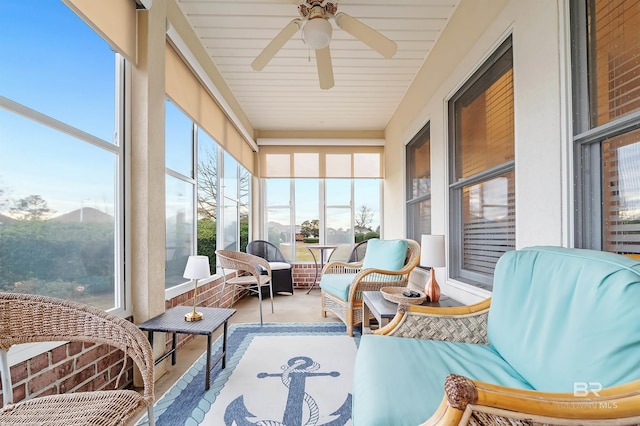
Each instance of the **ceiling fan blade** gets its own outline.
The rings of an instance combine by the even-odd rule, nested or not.
[[[338,26],[355,37],[386,58],[390,58],[394,56],[397,50],[397,46],[395,42],[389,39],[377,31],[358,20],[342,12],[340,12],[335,15],[335,21]]]
[[[316,60],[317,66],[320,85],[320,89],[326,90],[331,89],[334,85],[334,79],[332,66],[331,55],[329,46],[316,50]]]
[[[302,19],[296,18],[287,25],[281,31],[263,50],[254,60],[251,64],[252,68],[257,71],[261,71],[292,36],[300,29]]]

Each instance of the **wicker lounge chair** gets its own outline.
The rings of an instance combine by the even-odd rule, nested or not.
[[[383,287],[407,287],[409,275],[418,263],[420,254],[420,246],[416,241],[407,239],[407,248],[403,266],[397,270],[389,270],[373,268],[363,268],[366,260],[350,263],[336,261],[328,263],[324,268],[321,284],[322,292],[322,314],[325,318],[328,311],[332,312],[340,318],[346,325],[348,335],[353,335],[353,327],[362,323],[362,299],[361,292],[366,291],[376,291]],[[344,297],[338,292],[332,290],[333,284],[346,278],[345,288],[348,294],[345,293]],[[369,240],[369,247],[373,240]],[[369,248],[366,253],[370,253]]]
[[[98,309],[74,302],[35,295],[0,293],[0,373],[2,377],[3,399],[4,406],[0,411],[0,424],[59,425],[129,425],[147,408],[150,424],[154,424],[153,410],[154,392],[153,370],[154,364],[151,348],[145,334],[132,323]],[[7,360],[7,351],[14,344],[58,341],[88,342],[109,345],[121,350],[134,361],[140,370],[144,386],[142,393],[132,390],[107,390],[71,393],[38,397],[13,403],[11,377]]]
[[[637,302],[640,291],[640,263],[618,255],[598,251],[552,247],[533,247],[505,253],[496,267],[492,297],[473,305],[442,308],[400,304],[396,317],[388,325],[361,339],[355,366],[353,418],[354,424],[381,425],[632,425],[640,424],[640,373],[636,365],[640,348]]]
[[[224,281],[222,292],[224,296],[225,287],[229,284],[233,286],[234,292],[236,287],[241,287],[251,292],[256,292],[259,298],[260,312],[260,324],[263,325],[262,304],[262,287],[266,286],[269,287],[269,291],[271,303],[271,309],[273,314],[273,297],[272,272],[268,261],[260,257],[243,252],[227,250],[218,250],[215,252],[218,257],[218,265],[222,268]],[[228,279],[226,270],[236,270],[235,277]],[[266,274],[262,273],[266,270]]]

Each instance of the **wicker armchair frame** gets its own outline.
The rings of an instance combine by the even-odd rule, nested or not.
[[[408,243],[407,252],[403,268],[396,271],[391,271],[373,268],[362,269],[362,262],[348,263],[336,261],[328,263],[323,269],[322,274],[335,274],[356,273],[350,287],[348,299],[345,301],[323,290],[321,294],[321,312],[323,317],[327,317],[327,312],[332,312],[346,324],[347,334],[352,337],[354,327],[362,322],[362,291],[378,291],[383,287],[407,287],[410,273],[418,264],[420,255],[420,246],[415,240],[405,239]]]
[[[146,408],[150,425],[154,424],[153,408],[154,396],[154,363],[151,346],[144,333],[131,322],[88,305],[44,296],[7,293],[0,293],[0,373],[2,381],[4,407],[0,411],[0,424],[94,425],[130,425]],[[38,397],[13,403],[11,376],[7,360],[7,352],[14,344],[57,341],[87,342],[108,345],[119,349],[134,361],[140,371],[144,387],[143,392],[123,389],[71,393]],[[127,364],[125,359],[120,375],[124,370]]]
[[[598,397],[578,398],[571,393],[554,393],[508,388],[474,380],[458,375],[448,375],[445,384],[445,395],[438,409],[422,426],[465,425],[621,425],[640,424],[640,380],[622,385],[601,390]],[[439,308],[410,305],[400,305],[396,316],[389,324],[374,333],[382,335],[483,344],[487,344],[487,320],[491,298],[476,304],[462,307]]]
[[[218,257],[218,265],[222,268],[224,281],[221,293],[221,299],[224,294],[226,285],[232,285],[235,293],[235,287],[241,287],[251,292],[257,293],[259,300],[260,324],[263,325],[262,302],[262,293],[261,288],[265,286],[269,286],[271,306],[271,312],[274,313],[273,299],[272,271],[268,261],[264,258],[243,252],[228,250],[215,250]],[[232,278],[227,278],[227,271],[235,271],[235,276]],[[266,270],[266,274],[262,273]]]

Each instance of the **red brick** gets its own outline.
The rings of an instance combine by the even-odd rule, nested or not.
[[[75,392],[88,392],[98,390],[102,390],[107,382],[107,372],[103,372],[97,375],[94,379],[86,383],[75,390]]]
[[[96,369],[94,363],[83,370],[79,371],[75,375],[70,376],[61,383],[60,388],[60,393],[66,393],[71,391],[87,380],[96,375]]]
[[[36,394],[30,394],[30,398],[39,397],[49,395],[54,395],[59,393],[58,390],[58,386],[54,384],[54,385],[51,386],[43,390]]]
[[[54,367],[47,371],[45,371],[38,375],[32,376],[29,382],[29,392],[30,394],[38,392],[47,386],[73,373],[73,360],[71,359]]]
[[[29,360],[30,372],[33,375],[49,367],[49,353],[45,351],[45,353],[38,355],[34,357]]]
[[[110,350],[110,347],[106,345],[94,346],[91,350],[90,350],[78,356],[76,360],[76,369],[82,368],[89,364],[93,363],[102,357],[108,354]]]
[[[30,395],[36,394],[40,392],[50,386],[58,379],[58,375],[55,370],[49,370],[41,373],[32,377],[28,383],[28,389]]]
[[[80,342],[73,342],[68,344],[68,355],[71,356],[75,355],[81,352],[83,348],[83,344]]]
[[[26,383],[25,385],[24,383],[17,386],[14,386],[13,391],[13,397],[14,403],[16,403],[25,399],[26,397]]]
[[[51,350],[51,361],[52,365],[54,365],[62,361],[67,358],[67,349],[66,345],[62,345]]]
[[[100,371],[108,370],[110,367],[121,360],[123,356],[123,352],[119,350],[114,350],[106,356],[98,360],[97,365],[97,370]]]
[[[14,384],[26,379],[28,376],[27,360],[17,364],[11,367],[10,371],[11,373],[11,379]]]

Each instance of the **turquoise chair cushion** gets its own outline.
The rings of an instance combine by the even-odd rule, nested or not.
[[[407,250],[408,244],[406,240],[392,240],[370,239],[367,244],[367,248],[363,262],[363,268],[373,268],[391,271],[401,270],[404,265],[407,254]]]
[[[352,413],[354,425],[381,426],[416,426],[430,418],[443,399],[445,378],[449,373],[458,374],[473,379],[521,389],[532,389],[529,384],[489,346],[473,344],[447,342],[373,335],[362,335],[355,363]]]
[[[343,274],[323,274],[321,279],[320,286],[323,290],[345,301],[347,301],[352,282],[356,275],[355,273],[347,273]]]
[[[640,379],[638,364],[640,357],[640,262],[624,256],[598,251],[552,247],[534,247],[505,253],[496,265],[491,305],[488,320],[488,338],[491,346],[537,390],[552,392],[573,392],[576,383],[583,387],[585,383],[594,383],[593,387],[609,387]]]

